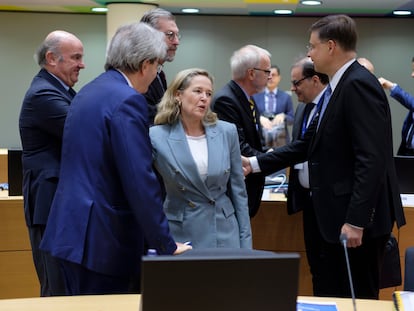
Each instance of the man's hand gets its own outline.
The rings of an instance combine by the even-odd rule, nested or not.
[[[242,160],[243,173],[245,177],[246,176],[252,172],[252,167],[251,167],[249,159],[247,157],[241,156]]]
[[[270,121],[267,117],[261,116],[260,117],[260,123],[263,128],[267,130],[271,130],[272,128],[272,121]]]
[[[184,252],[192,249],[192,246],[190,245],[177,242],[176,241],[177,248],[175,252],[174,251],[173,255],[178,255],[184,253]]]
[[[286,118],[286,117],[285,113],[280,113],[276,115],[272,121],[273,126],[276,126],[284,123]]]
[[[361,246],[362,244],[363,228],[358,228],[351,226],[347,223],[342,226],[341,230],[341,234],[345,234],[347,237],[347,247],[349,247],[353,248]]]
[[[393,87],[394,83],[382,77],[378,78],[378,79],[383,88],[389,90]]]

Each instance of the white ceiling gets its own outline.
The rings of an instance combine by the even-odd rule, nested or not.
[[[128,0],[129,3],[137,2],[151,3],[155,4],[176,14],[181,12],[181,8],[200,8],[200,14],[217,15],[272,15],[273,10],[278,9],[290,9],[294,11],[294,16],[317,16],[331,14],[342,13],[354,16],[390,16],[393,10],[400,9],[406,9],[411,10],[414,14],[414,0],[322,0],[322,5],[315,7],[305,6],[299,3],[299,0],[192,0],[148,0],[144,1],[132,0]],[[0,0],[0,11],[22,11],[45,12],[88,13],[92,7],[99,6],[104,6],[108,2],[126,2],[119,0],[112,1],[108,0]]]

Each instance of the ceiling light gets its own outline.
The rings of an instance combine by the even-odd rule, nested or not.
[[[275,15],[276,14],[283,15],[288,15],[293,14],[293,11],[292,10],[282,9],[276,9],[278,10],[274,10]]]
[[[413,14],[412,13],[412,12],[408,10],[395,10],[394,12],[393,10],[393,15],[405,16]]]
[[[303,0],[299,2],[303,5],[312,6],[314,6],[321,5],[322,3],[322,1],[314,0]]]
[[[98,13],[107,12],[108,10],[108,8],[104,7],[94,7],[96,8],[92,8],[92,12],[100,12]]]
[[[184,13],[199,13],[200,10],[195,8],[187,8],[180,10]]]

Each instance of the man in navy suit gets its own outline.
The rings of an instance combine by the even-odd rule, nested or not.
[[[244,156],[254,156],[262,153],[261,128],[259,121],[259,113],[257,107],[251,98],[253,94],[257,93],[264,89],[270,77],[270,70],[271,64],[270,59],[271,55],[268,51],[253,45],[247,45],[234,52],[230,62],[232,74],[232,80],[228,83],[214,95],[212,102],[212,110],[217,113],[218,117],[221,119],[235,124],[238,131],[241,153]],[[252,218],[258,211],[261,201],[265,179],[264,175],[258,174],[250,175],[245,178],[246,187],[248,195],[249,214]]]
[[[317,21],[311,26],[308,55],[313,60],[316,71],[327,74],[330,79],[318,116],[313,123],[314,135],[281,147],[274,151],[249,159],[243,159],[246,172],[250,170],[270,173],[287,165],[308,161],[311,199],[311,209],[304,220],[313,230],[311,234],[313,252],[317,259],[312,269],[314,295],[321,296],[351,297],[343,246],[339,239],[340,235],[345,236],[356,297],[378,299],[379,294],[380,274],[386,244],[395,222],[398,228],[405,224],[405,220],[399,192],[393,156],[391,117],[387,98],[377,78],[357,62],[356,55],[357,29],[354,21],[346,15],[329,15]]]
[[[258,93],[253,95],[255,101],[260,115],[260,123],[262,127],[262,133],[265,147],[278,147],[290,142],[290,139],[287,126],[293,124],[294,114],[293,106],[291,96],[282,90],[278,89],[278,86],[281,80],[280,70],[278,66],[272,64],[270,78],[264,91]]]
[[[53,197],[57,186],[60,163],[63,129],[68,109],[75,92],[72,88],[78,80],[79,71],[85,67],[83,60],[83,46],[81,41],[73,34],[63,31],[54,31],[49,34],[40,46],[36,54],[38,63],[42,69],[34,78],[24,98],[19,119],[20,134],[23,151],[22,155],[23,173],[23,189],[25,217],[28,228],[35,268],[40,282],[41,296],[64,295],[64,286],[63,279],[53,258],[38,249],[44,231]]]
[[[167,48],[164,39],[164,34],[144,23],[134,23],[119,27],[110,43],[105,66],[106,71],[80,90],[70,107],[64,129],[60,178],[41,245],[42,249],[59,259],[65,275],[66,293],[70,295],[87,294],[128,293],[139,291],[141,258],[145,253],[144,245],[156,250],[158,254],[180,253],[192,247],[174,241],[170,234],[167,220],[163,211],[159,184],[152,168],[152,151],[148,131],[148,112],[146,100],[143,95],[157,74],[158,60],[165,57]]]
[[[414,156],[414,97],[403,89],[397,84],[390,81],[382,77],[379,80],[384,89],[389,90],[392,97],[409,110],[403,124],[401,134],[402,138],[400,146],[397,153],[398,155],[409,156]],[[414,77],[414,56],[412,62],[412,70],[411,77]]]

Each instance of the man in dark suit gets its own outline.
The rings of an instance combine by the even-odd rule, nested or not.
[[[379,291],[379,279],[385,247],[395,222],[399,228],[405,223],[394,164],[390,112],[387,98],[378,81],[370,72],[356,61],[356,50],[357,32],[355,22],[346,15],[330,15],[319,20],[311,26],[308,56],[313,60],[316,71],[326,73],[330,79],[322,106],[315,122],[318,127],[312,139],[298,140],[271,153],[247,160],[243,160],[246,172],[251,168],[266,173],[270,173],[284,165],[308,160],[312,209],[304,220],[313,231],[311,235],[313,252],[317,259],[312,269],[314,294],[320,296],[330,296],[347,297],[351,295],[343,247],[338,238],[345,234],[356,297],[378,299]]]
[[[280,146],[290,142],[289,132],[287,126],[293,124],[294,112],[292,100],[289,94],[278,88],[281,78],[280,70],[278,66],[272,64],[271,69],[271,76],[264,91],[258,93],[253,95],[254,100],[257,106],[260,116],[260,123],[262,127],[263,139],[263,144],[269,148]]]
[[[253,100],[250,100],[252,95],[259,92],[264,89],[270,76],[270,69],[271,65],[269,52],[259,47],[252,45],[247,45],[236,51],[231,58],[231,62],[232,80],[214,95],[212,102],[212,110],[217,113],[219,118],[235,124],[238,131],[241,153],[244,156],[252,156],[261,154],[263,152],[261,138],[261,129],[259,121],[259,114],[256,106]],[[249,213],[251,218],[256,214],[259,208],[263,191],[264,183],[264,175],[257,174],[247,176],[245,180],[248,197]]]
[[[316,115],[318,108],[318,104],[322,105],[323,95],[329,80],[326,74],[319,73],[314,70],[313,63],[310,58],[303,58],[295,63],[291,69],[291,89],[297,96],[299,104],[296,109],[292,132],[292,142],[304,137],[305,132]],[[305,214],[311,205],[308,162],[306,161],[295,165],[290,168],[288,193],[287,200],[287,209],[289,215],[303,210]],[[304,229],[305,247],[308,249],[306,241],[309,236],[306,225]]]
[[[119,27],[110,43],[105,66],[106,71],[82,88],[73,101],[69,110],[64,130],[60,178],[43,238],[40,247],[58,259],[64,272],[67,295],[139,292],[141,257],[145,254],[144,241],[159,254],[179,253],[191,247],[174,241],[169,232],[168,222],[162,209],[160,188],[152,168],[152,150],[149,138],[146,101],[142,95],[157,74],[158,60],[165,58],[166,48],[163,34],[144,23],[134,23]]]
[[[72,88],[78,80],[79,71],[85,67],[83,60],[83,46],[80,40],[72,34],[62,31],[54,31],[48,35],[40,46],[36,55],[38,63],[42,69],[34,78],[24,98],[19,119],[19,127],[22,146],[23,184],[24,207],[26,223],[28,227],[34,263],[40,283],[41,296],[60,295],[64,294],[64,284],[54,260],[47,254],[39,250],[39,245],[44,231],[53,197],[57,186],[60,163],[63,129],[68,109],[75,92]]]
[[[390,90],[390,96],[396,100],[406,108],[409,110],[403,124],[401,132],[401,143],[398,150],[397,154],[405,156],[414,156],[414,96],[410,94],[403,89],[397,84],[386,79],[380,76],[379,80],[384,89]],[[414,56],[412,62],[412,73],[410,76],[414,78]]]
[[[179,43],[181,37],[176,22],[175,16],[168,11],[161,8],[155,8],[147,12],[142,16],[141,21],[164,33],[167,46],[167,53],[165,59],[160,61],[160,66],[166,62],[173,62]],[[164,94],[167,87],[167,83],[164,71],[160,69],[156,77],[153,81],[144,95],[148,104],[148,119],[151,126],[154,122],[154,118],[157,112],[157,106]]]

